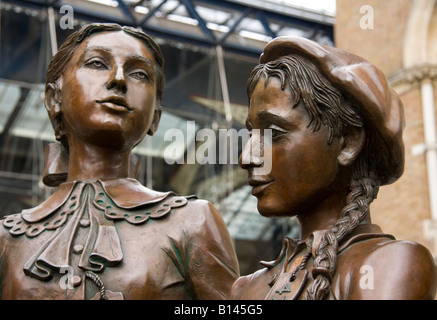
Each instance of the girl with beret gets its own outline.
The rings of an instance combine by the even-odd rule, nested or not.
[[[281,252],[275,261],[263,262],[264,268],[238,279],[233,288],[232,299],[313,299],[433,299],[436,291],[436,271],[433,258],[425,247],[415,242],[395,240],[393,236],[383,232],[380,227],[371,222],[370,205],[377,195],[379,187],[396,181],[403,174],[404,160],[404,149],[402,138],[404,119],[402,103],[381,72],[362,58],[336,48],[328,47],[300,37],[279,37],[267,44],[258,64],[253,70],[248,81],[249,110],[246,125],[254,134],[244,147],[239,164],[248,171],[249,184],[253,187],[252,194],[258,198],[258,211],[265,217],[282,217],[297,216],[301,226],[301,238],[297,240],[285,238]],[[253,155],[250,151],[264,130],[271,130],[272,144],[263,144],[264,160]],[[271,172],[265,173],[262,169],[270,157]]]

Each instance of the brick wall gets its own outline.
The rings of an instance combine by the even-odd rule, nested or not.
[[[428,247],[435,254],[437,250],[431,240],[424,238],[423,222],[430,218],[430,212],[427,182],[425,154],[413,155],[412,150],[413,146],[424,142],[420,87],[418,83],[409,83],[406,89],[398,90],[404,104],[406,117],[406,127],[404,133],[404,139],[406,151],[406,165],[404,175],[394,184],[387,186],[381,187],[379,195],[371,208],[372,220],[381,226],[385,232],[393,234],[399,239],[411,240],[419,242]],[[389,77],[403,69],[403,50],[406,30],[409,16],[414,2],[410,0],[353,0],[337,0],[337,11],[335,29],[335,36],[336,46],[364,57],[382,70]],[[360,20],[368,11],[360,13],[360,8],[365,5],[372,6],[374,16],[373,29],[361,29]]]
[[[336,19],[334,30],[336,46],[343,49],[364,57],[388,75],[402,68],[402,52],[404,36],[409,15],[413,1],[409,0],[337,0]],[[365,22],[366,13],[360,13],[360,9],[364,6],[370,6],[373,10],[373,29],[362,29],[360,25],[360,21]]]
[[[425,155],[423,154],[414,155],[412,152],[412,147],[423,142],[423,126],[420,91],[418,85],[410,91],[400,96],[405,106],[406,125],[404,133],[405,153],[405,170],[403,175],[396,183],[387,186],[381,187],[378,198],[371,207],[372,213],[373,221],[383,227],[384,231],[394,235],[399,239],[418,241],[433,250],[432,246],[432,242],[424,238],[423,229],[423,221],[430,218],[430,213],[427,182]]]

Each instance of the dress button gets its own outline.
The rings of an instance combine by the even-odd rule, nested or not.
[[[79,244],[75,245],[74,245],[73,249],[73,253],[78,254],[82,253],[82,252],[84,248],[84,246]]]
[[[81,227],[88,227],[90,224],[90,220],[86,219],[82,219],[81,221],[80,219],[80,223],[79,221]]]
[[[82,278],[80,276],[76,275],[75,275],[71,278],[71,282],[74,287],[76,287],[80,285],[82,281]]]

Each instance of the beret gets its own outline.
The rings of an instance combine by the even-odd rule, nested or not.
[[[390,87],[384,74],[377,68],[363,58],[338,48],[326,46],[305,38],[296,36],[284,36],[273,39],[266,45],[260,57],[260,63],[264,64],[287,55],[300,55],[312,62],[324,76],[352,102],[364,120],[366,133],[373,136],[371,151],[378,153],[376,158],[380,159],[374,169],[378,175],[382,185],[393,183],[402,175],[404,168],[405,154],[402,133],[405,126],[405,117],[402,102],[394,90]]]

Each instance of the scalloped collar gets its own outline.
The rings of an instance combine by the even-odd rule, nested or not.
[[[83,248],[78,267],[83,270],[102,272],[106,266],[115,266],[122,261],[123,255],[120,237],[114,224],[118,220],[124,220],[133,225],[138,225],[147,222],[149,218],[159,219],[169,214],[172,208],[177,208],[183,206],[188,202],[187,197],[177,196],[171,192],[162,193],[151,190],[143,186],[133,178],[104,180],[68,182],[61,184],[55,193],[39,206],[4,218],[3,225],[12,235],[17,236],[25,235],[29,238],[34,238],[46,230],[53,231],[50,236],[26,262],[23,269],[27,275],[47,282],[51,277],[54,271],[70,264],[75,235],[86,220],[87,242],[82,244]]]
[[[92,181],[74,181],[62,183],[54,193],[54,194],[41,204],[33,208],[23,210],[21,214],[24,220],[29,223],[32,223],[40,221],[51,215],[56,210],[65,203],[76,185],[80,183],[100,183],[108,196],[112,199],[117,206],[124,209],[132,209],[149,204],[157,203],[173,192],[158,192],[150,189],[140,184],[137,180],[130,178],[123,178],[121,179],[112,179]]]

